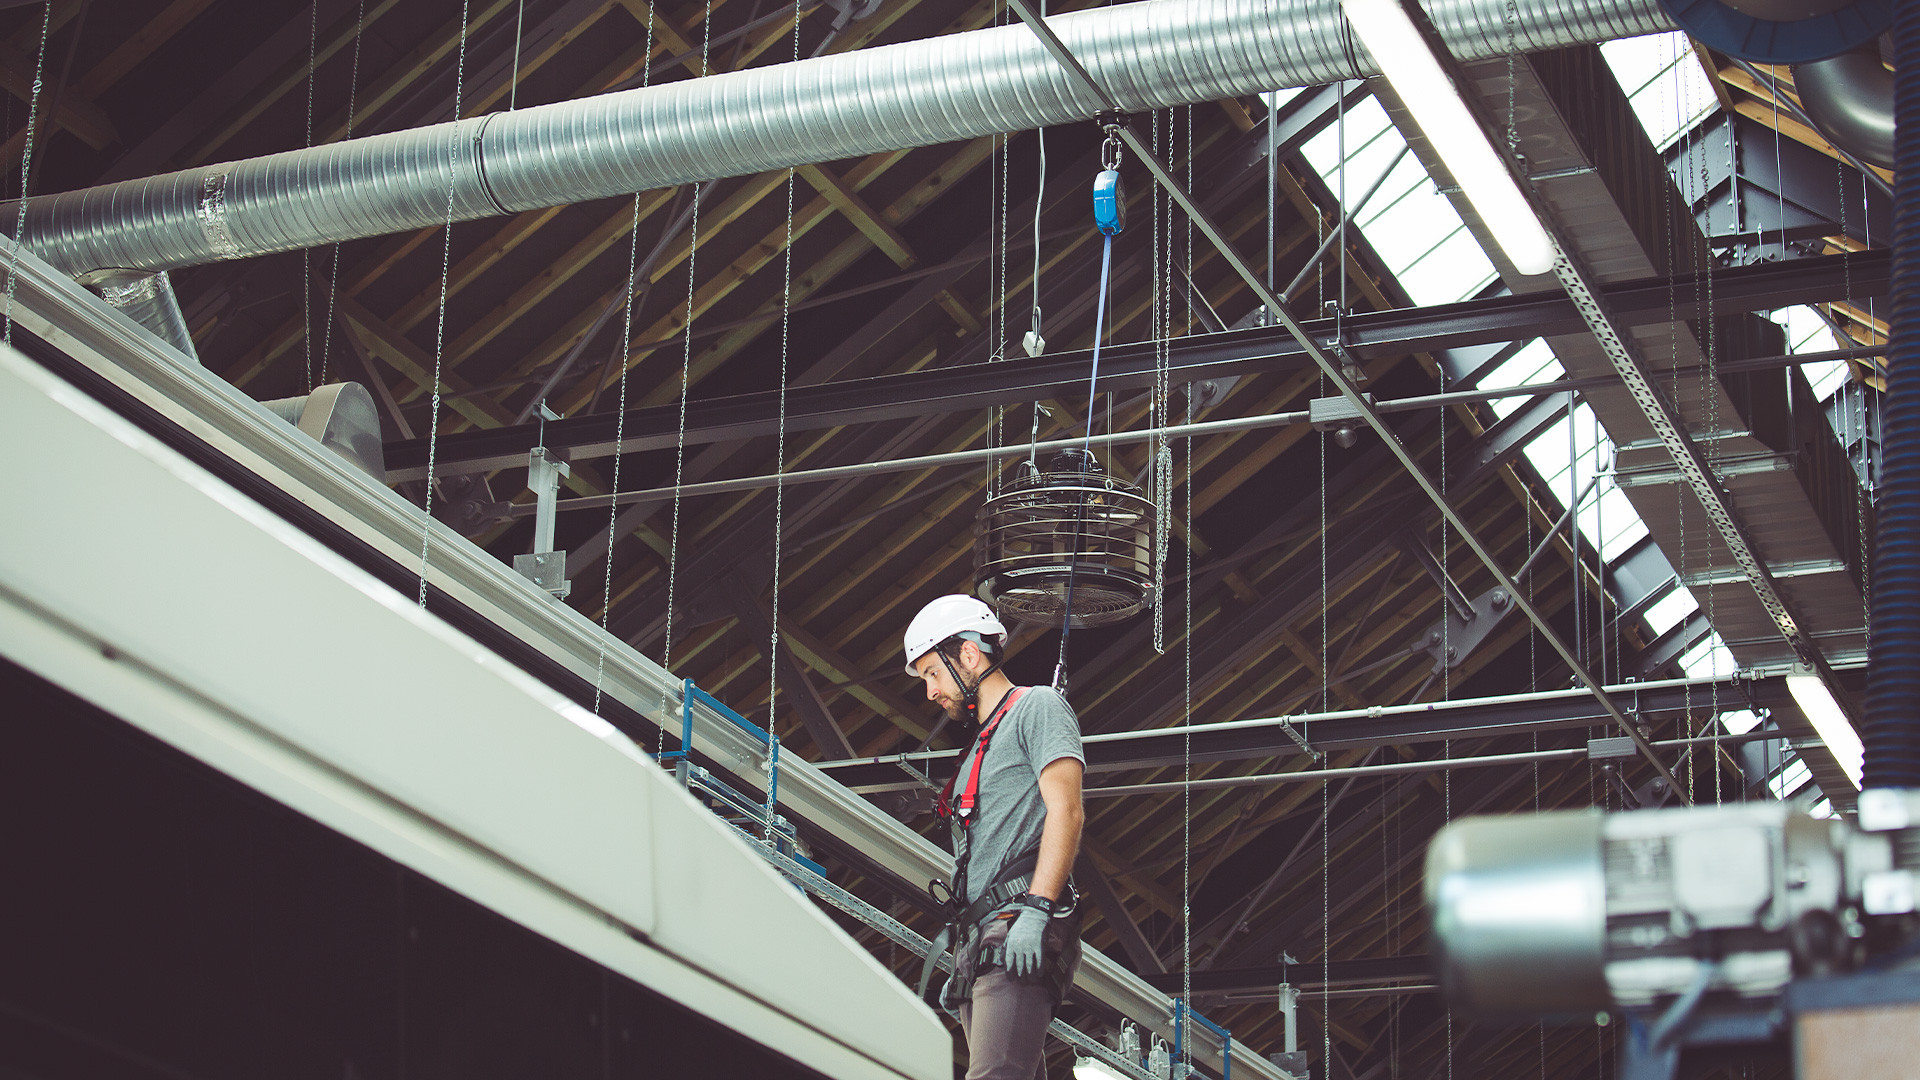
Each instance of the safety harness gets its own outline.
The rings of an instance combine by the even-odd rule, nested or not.
[[[961,769],[950,777],[939,794],[936,809],[940,817],[951,822],[969,834],[951,889],[939,881],[928,883],[929,896],[946,907],[948,917],[941,931],[935,936],[924,961],[917,991],[923,999],[941,957],[962,940],[965,933],[988,915],[1028,891],[1038,859],[1038,846],[1016,857],[1002,869],[997,878],[978,898],[967,904],[968,878],[973,852],[970,831],[976,817],[984,759],[996,730],[1028,688],[1011,688],[979,731],[968,766],[964,784],[960,783]]]

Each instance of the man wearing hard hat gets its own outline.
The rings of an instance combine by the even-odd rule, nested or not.
[[[951,942],[955,968],[941,993],[940,1004],[958,1017],[969,1044],[968,1080],[1028,1080],[1042,1073],[1044,1039],[1055,1009],[1072,982],[1080,957],[1080,912],[1069,876],[1084,821],[1081,793],[1084,760],[1077,718],[1063,697],[1049,687],[1015,687],[1001,670],[1008,631],[986,604],[970,596],[948,594],[927,604],[912,621],[903,638],[907,672],[922,681],[928,698],[942,705],[949,720],[964,725],[968,739],[958,769],[938,798],[938,813],[950,824],[955,863],[953,884],[931,883],[934,898],[947,906],[948,925],[936,941],[920,980],[923,996],[937,958]]]

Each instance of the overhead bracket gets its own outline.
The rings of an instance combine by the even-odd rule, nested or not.
[[[1511,595],[1502,587],[1494,587],[1471,601],[1468,615],[1450,604],[1443,620],[1435,622],[1426,632],[1419,646],[1435,659],[1433,674],[1456,668],[1493,632],[1505,614],[1513,608]]]
[[[533,552],[514,556],[514,569],[557,599],[563,599],[570,593],[571,583],[565,579],[566,552],[553,550],[557,500],[560,480],[571,475],[569,466],[543,446],[537,446],[529,453],[528,486],[537,498]]]

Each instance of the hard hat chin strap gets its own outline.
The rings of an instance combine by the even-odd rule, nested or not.
[[[969,683],[962,675],[946,651],[945,642],[934,649],[956,684],[960,688],[967,722],[971,724],[978,724],[979,686],[983,680],[1001,667],[1001,662],[997,660],[987,667],[978,678]]]

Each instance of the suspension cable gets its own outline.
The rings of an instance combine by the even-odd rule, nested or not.
[[[458,140],[464,136],[456,123],[448,144],[449,163],[445,218],[443,228],[443,252],[429,414],[428,457],[423,495],[423,524],[417,604],[424,608],[427,600],[429,563],[433,521],[432,512],[438,432],[442,400],[442,373],[444,368],[446,315],[451,263],[451,235],[454,222],[457,171],[450,164],[458,155]],[[456,64],[453,113],[457,121],[461,115],[470,0],[462,0]]]

